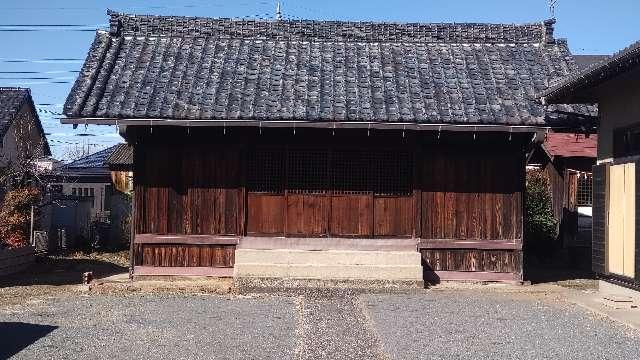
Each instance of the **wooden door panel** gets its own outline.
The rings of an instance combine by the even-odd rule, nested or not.
[[[608,271],[615,274],[624,275],[624,196],[625,183],[624,169],[624,165],[617,165],[610,168],[609,183],[608,221],[608,232],[607,236],[608,242]]]
[[[414,219],[413,208],[413,197],[376,197],[374,201],[374,232],[375,236],[412,236],[413,232]]]
[[[360,236],[364,237],[373,235],[373,199],[371,195],[333,195],[331,201],[330,234],[336,236]]]
[[[294,194],[287,194],[286,232],[287,236],[323,236],[328,234],[328,230],[330,199],[328,195]]]
[[[284,195],[280,194],[276,195],[270,194],[257,194],[249,193],[247,201],[248,213],[247,226],[247,233],[255,235],[278,235],[282,236],[284,233],[284,206],[285,204]]]

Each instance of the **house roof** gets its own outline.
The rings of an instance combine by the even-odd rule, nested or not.
[[[575,55],[573,56],[577,66],[580,70],[584,69],[592,65],[606,60],[610,58],[610,56],[608,55]]]
[[[107,159],[116,149],[118,145],[115,145],[88,155],[61,166],[58,169],[58,173],[69,176],[108,176],[110,172],[108,168]]]
[[[46,140],[45,133],[36,111],[34,103],[28,88],[12,88],[0,87],[0,139],[3,138],[15,119],[16,116],[25,104],[29,104],[37,126],[44,140],[44,155],[47,156],[51,155],[50,149],[47,141]]]
[[[122,143],[117,145],[112,153],[107,157],[106,162],[109,167],[131,167],[133,164],[133,147],[126,143]]]
[[[544,103],[550,104],[579,102],[588,103],[595,103],[596,99],[589,95],[582,95],[581,93],[599,85],[619,75],[629,72],[640,65],[640,40],[625,49],[604,60],[587,67],[555,83],[539,95],[542,99]]]
[[[402,122],[444,124],[540,125],[545,123],[545,107],[538,103],[535,95],[547,88],[550,81],[565,76],[577,67],[564,41],[553,39],[553,20],[523,25],[501,24],[417,24],[323,21],[267,21],[130,15],[110,12],[110,31],[98,31],[79,75],[66,101],[63,113],[69,118],[207,120],[313,121],[322,122]]]
[[[543,145],[547,152],[553,157],[582,157],[597,158],[597,135],[593,134],[587,137],[583,134],[549,132],[546,137],[545,141]]]

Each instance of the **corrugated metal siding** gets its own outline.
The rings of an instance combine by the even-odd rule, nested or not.
[[[593,168],[593,207],[592,211],[593,219],[592,244],[592,270],[599,274],[604,274],[606,270],[605,268],[606,260],[606,184],[606,173],[608,165],[605,164],[601,165],[595,165]]]

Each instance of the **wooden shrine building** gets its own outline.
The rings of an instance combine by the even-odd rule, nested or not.
[[[224,276],[406,280],[468,279],[522,281],[523,195],[526,156],[541,139],[549,111],[535,100],[535,94],[576,68],[565,42],[553,38],[553,21],[526,25],[476,24],[410,24],[351,22],[237,20],[129,15],[110,12],[110,30],[97,32],[83,68],[66,102],[63,123],[116,125],[134,150],[135,238],[132,248],[133,274],[199,274]]]

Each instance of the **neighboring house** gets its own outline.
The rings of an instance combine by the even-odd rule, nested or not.
[[[116,145],[85,156],[71,162],[58,167],[55,173],[55,178],[50,182],[53,187],[57,186],[59,192],[65,195],[91,198],[91,218],[107,218],[110,207],[109,201],[112,190],[111,174],[107,163],[107,159],[117,147]]]
[[[51,238],[59,238],[64,230],[65,241],[58,239],[59,244],[64,243],[68,246],[86,246],[88,241],[101,243],[101,245],[118,246],[127,242],[130,236],[130,223],[131,204],[129,196],[120,191],[114,184],[108,159],[120,150],[120,145],[115,145],[58,167],[49,178],[53,206],[51,207],[52,214],[49,226]]]
[[[115,124],[134,149],[135,199],[135,235],[132,268],[134,275],[195,275],[420,281],[429,280],[457,279],[522,281],[523,193],[525,185],[525,161],[535,142],[543,139],[547,118],[559,115],[537,103],[534,95],[577,68],[565,42],[554,38],[552,21],[523,25],[487,24],[412,24],[324,21],[261,21],[128,15],[110,12],[110,30],[99,31],[65,105],[63,124]],[[562,115],[589,110],[585,107],[561,106]]]
[[[597,142],[597,135],[593,134],[565,133],[552,132],[546,134],[545,139],[529,161],[529,165],[541,168],[547,175],[551,192],[554,216],[558,222],[559,242],[556,247],[568,250],[572,265],[590,269],[590,265],[591,250],[592,176],[592,167],[596,164]]]
[[[598,136],[598,162],[594,167],[593,194],[593,253],[592,257],[593,269],[600,278],[625,286],[640,288],[640,253],[638,224],[640,219],[637,215],[640,176],[636,175],[640,153],[640,41],[608,59],[585,69],[553,85],[540,96],[544,104],[598,104],[599,109],[600,125]]]
[[[106,161],[107,166],[111,172],[111,180],[116,190],[129,194],[133,191],[133,147],[128,144],[118,144]]]
[[[23,88],[6,88],[0,87],[0,168],[5,168],[11,165],[23,164],[27,161],[34,161],[51,155],[50,149],[33,101],[29,89]]]

